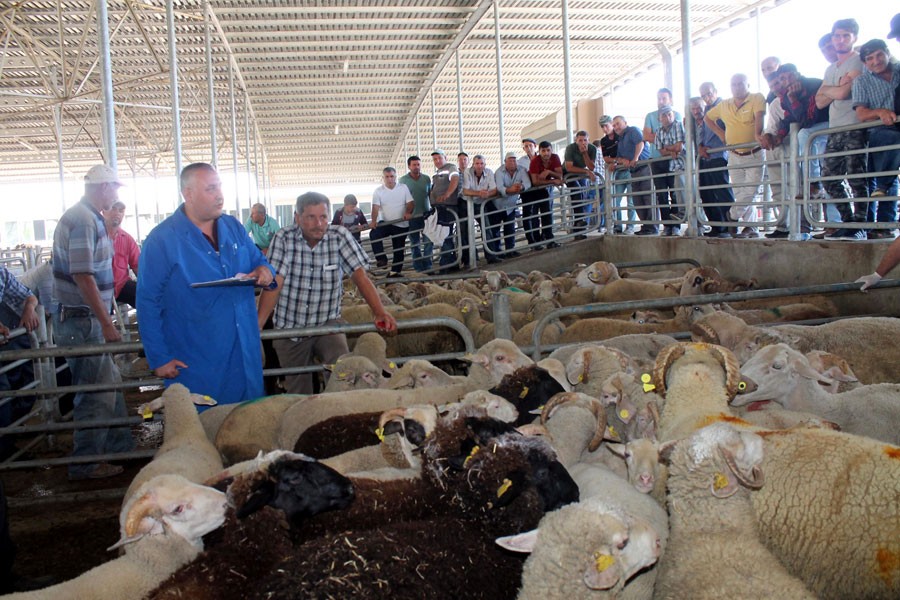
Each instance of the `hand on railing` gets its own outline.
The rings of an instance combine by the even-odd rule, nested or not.
[[[860,291],[866,292],[869,288],[877,284],[883,277],[876,272],[860,277],[854,282],[864,284],[860,287]]]

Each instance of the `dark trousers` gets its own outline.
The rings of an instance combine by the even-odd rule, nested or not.
[[[486,245],[492,254],[500,254],[502,250],[500,243],[500,230],[502,225],[503,245],[507,251],[513,250],[515,246],[515,212],[508,212],[504,209],[498,210],[492,201],[485,204],[486,215],[489,225],[487,229]]]
[[[391,237],[393,252],[393,258],[391,266],[391,270],[396,273],[401,273],[404,258],[406,237],[408,231],[408,227],[399,227],[396,225],[379,225],[370,232],[370,239],[372,243],[372,247],[377,261],[381,262],[386,260],[382,239],[387,237]]]
[[[659,160],[654,162],[650,163],[650,169],[653,176],[653,186],[655,190],[655,199],[659,209],[660,218],[663,220],[669,219],[671,211],[671,205],[675,204],[674,194],[671,190],[674,185],[674,178],[669,169],[669,161],[665,160]]]
[[[288,338],[272,340],[282,367],[300,367],[314,364],[314,359],[318,359],[321,364],[334,364],[340,356],[349,352],[346,336],[342,333],[300,338],[296,341]],[[314,394],[314,375],[310,373],[301,373],[294,375],[285,376],[285,391],[290,394]],[[347,323],[342,319],[328,320],[324,325],[341,324]]]
[[[552,219],[549,189],[545,188],[526,190],[520,194],[523,219],[523,225],[528,243],[534,245],[553,240],[552,225]]]
[[[130,279],[129,279],[116,297],[116,301],[120,303],[125,303],[136,308],[136,282]]]
[[[438,224],[449,227],[449,231],[448,235],[443,242],[439,252],[440,256],[439,263],[439,267],[445,267],[457,263],[457,253],[455,229],[457,227],[455,210],[459,207],[455,206],[436,206]],[[461,223],[464,227],[466,223]]]
[[[593,195],[589,179],[569,180],[566,185],[570,190],[570,200],[573,211],[574,222],[572,232],[582,232],[586,230],[585,214],[587,206],[593,199]]]
[[[723,158],[701,159],[699,161],[699,184],[701,188],[699,192],[704,211],[709,221],[729,222],[728,214],[730,206],[711,206],[707,204],[734,203],[734,196],[730,187],[711,189],[702,189],[708,186],[729,185],[729,180],[727,168],[727,161]],[[722,233],[728,228],[724,225],[713,226],[713,232]],[[720,171],[707,172],[706,169],[717,169],[724,169]]]
[[[652,223],[646,223],[654,219],[656,212],[651,206],[653,202],[651,190],[651,183],[650,179],[642,179],[641,181],[631,181],[631,190],[633,197],[635,209],[642,224],[641,230],[658,231],[657,225]],[[651,175],[651,170],[646,164],[630,169],[630,179],[645,178]]]

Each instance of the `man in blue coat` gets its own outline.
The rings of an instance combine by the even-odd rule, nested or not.
[[[239,274],[251,275],[257,286],[270,286],[275,272],[237,219],[222,214],[224,201],[220,179],[215,169],[207,163],[194,163],[181,170],[180,185],[184,202],[172,215],[153,230],[144,243],[140,260],[137,293],[140,309],[139,328],[148,361],[155,374],[166,379],[166,384],[182,383],[193,392],[209,395],[220,403],[232,403],[264,396],[260,339],[257,323],[253,285],[220,286],[192,288],[191,284],[227,279]]]

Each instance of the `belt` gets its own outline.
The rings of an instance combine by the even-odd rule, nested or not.
[[[58,313],[61,322],[71,318],[80,318],[93,316],[93,313],[89,306],[68,306],[60,304],[58,306]]]
[[[747,149],[743,151],[737,149],[730,151],[739,156],[748,156],[753,155],[759,153],[762,149],[761,147],[757,147],[752,149]]]

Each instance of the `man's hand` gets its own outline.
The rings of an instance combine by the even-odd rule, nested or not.
[[[180,360],[174,359],[155,369],[154,370],[154,374],[159,377],[169,379],[177,377],[179,373],[179,369],[189,367]]]
[[[1,323],[0,324],[0,336],[4,337],[0,341],[0,345],[6,344],[8,341],[8,337],[10,333],[10,329]]]
[[[879,282],[883,277],[876,272],[871,273],[873,274],[866,275],[859,278],[854,282],[863,284],[860,289],[860,291],[866,292],[868,288],[872,287]]]
[[[111,320],[110,320],[102,325],[102,333],[105,341],[109,343],[121,341],[122,337],[120,332],[115,326]]]
[[[374,321],[377,330],[384,333],[390,333],[397,330],[397,324],[395,318],[389,312],[383,312],[376,315]]]
[[[273,276],[271,271],[267,265],[260,265],[251,272],[251,275],[255,277],[257,286],[263,287],[267,287],[273,282]]]
[[[21,315],[21,318],[19,326],[24,327],[30,332],[39,327],[39,320],[36,314],[33,306],[26,305]]]

